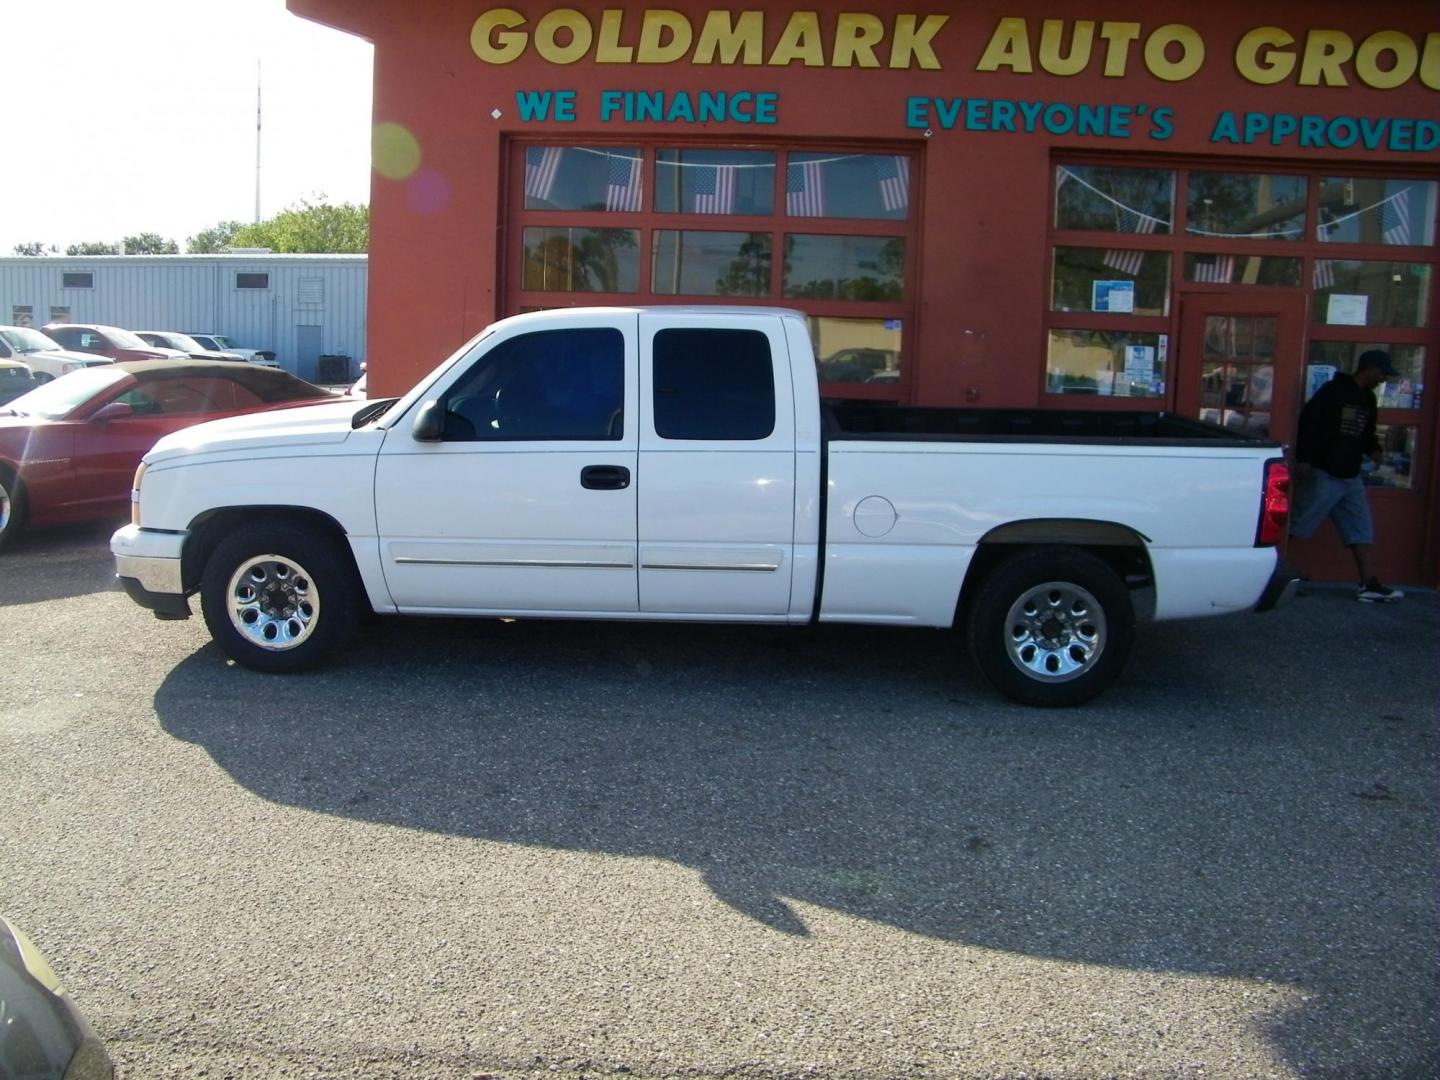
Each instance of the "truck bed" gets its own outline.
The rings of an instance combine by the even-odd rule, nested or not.
[[[980,441],[1101,442],[1142,445],[1280,447],[1278,442],[1241,433],[1210,423],[1165,412],[1118,412],[1083,410],[985,409],[914,407],[849,402],[824,404],[822,413],[828,440]]]

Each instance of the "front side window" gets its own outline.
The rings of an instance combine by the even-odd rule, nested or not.
[[[656,332],[653,345],[654,416],[656,433],[662,438],[677,440],[761,440],[773,433],[775,422],[775,393],[769,340],[763,332],[746,330],[670,329]]]
[[[612,328],[537,331],[501,341],[480,357],[445,396],[446,418],[445,441],[620,440],[624,433],[624,338],[620,331]]]

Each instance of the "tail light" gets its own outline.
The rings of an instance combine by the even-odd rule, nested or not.
[[[1288,467],[1283,459],[1271,459],[1265,463],[1263,492],[1260,516],[1257,532],[1256,547],[1276,546],[1285,537],[1290,509],[1290,475]]]

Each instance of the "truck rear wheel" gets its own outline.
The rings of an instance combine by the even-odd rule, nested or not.
[[[1025,704],[1056,707],[1078,705],[1101,693],[1117,678],[1128,657],[1134,635],[1134,611],[1128,591],[1121,577],[1099,558],[1078,549],[1055,547],[1024,550],[1004,560],[987,575],[969,607],[966,628],[973,660],[989,681],[1006,696]]]
[[[303,525],[277,523],[246,526],[219,543],[204,567],[201,591],[202,612],[213,639],[235,662],[260,672],[289,673],[316,667],[333,655],[349,638],[355,626],[357,610],[356,592],[349,569],[329,538]]]

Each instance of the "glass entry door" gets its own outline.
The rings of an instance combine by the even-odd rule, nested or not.
[[[1265,297],[1208,294],[1184,298],[1177,387],[1177,411],[1247,434],[1284,442],[1293,441],[1298,415],[1302,360],[1303,298],[1297,296]]]

